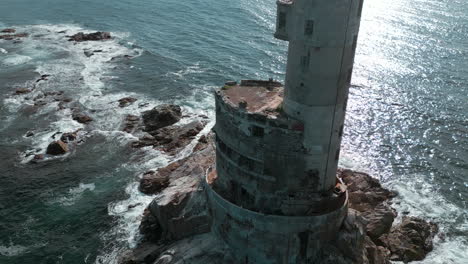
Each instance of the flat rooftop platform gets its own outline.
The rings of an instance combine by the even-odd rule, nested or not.
[[[273,81],[244,80],[239,84],[229,81],[220,91],[220,92],[226,102],[238,108],[245,108],[246,111],[253,113],[260,113],[277,115],[281,107],[283,100],[283,87],[281,83]]]

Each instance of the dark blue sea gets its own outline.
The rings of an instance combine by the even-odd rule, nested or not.
[[[163,166],[174,158],[152,149],[135,150],[128,145],[136,136],[122,131],[124,116],[136,114],[163,103],[181,104],[185,111],[214,117],[213,89],[223,85],[225,81],[256,78],[284,80],[287,43],[273,38],[276,10],[275,0],[138,0],[0,0],[0,29],[11,27],[30,35],[20,41],[0,40],[0,264],[79,263],[115,263],[119,253],[137,244],[140,215],[153,197],[140,193],[137,187],[141,172]],[[400,213],[423,217],[439,223],[444,235],[437,237],[434,251],[421,263],[468,264],[468,0],[365,0],[340,161],[340,166],[368,172],[399,193],[394,205]],[[36,163],[29,162],[34,155],[43,153],[57,132],[70,132],[81,128],[87,130],[86,139],[68,154]],[[57,101],[34,107],[33,96],[61,90],[95,119],[87,127],[73,120],[69,109],[60,110]],[[110,41],[74,43],[67,41],[66,35],[80,32],[109,31],[115,37]],[[137,102],[125,108],[119,108],[117,100],[127,96],[138,98]],[[34,86],[38,87],[30,94],[15,95],[15,89]],[[42,74],[50,74],[47,81],[35,82]],[[102,50],[89,58],[84,52]],[[35,135],[26,137],[29,130]]]

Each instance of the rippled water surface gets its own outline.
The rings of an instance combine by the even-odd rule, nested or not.
[[[213,1],[125,0],[52,0],[48,1],[18,0],[1,0],[0,5],[0,28],[11,27],[31,35],[20,43],[0,41],[0,263],[115,263],[117,252],[136,243],[139,216],[152,197],[143,195],[136,190],[140,172],[166,164],[173,158],[151,150],[134,151],[127,145],[134,137],[121,131],[123,118],[165,102],[180,103],[188,111],[214,116],[211,92],[227,80],[247,78],[284,79],[287,44],[272,37],[276,12],[274,0]],[[366,0],[364,7],[341,156],[341,165],[370,173],[401,194],[395,203],[399,211],[428,218],[439,223],[446,239],[437,238],[434,251],[422,263],[465,263],[468,258],[468,75],[468,6],[467,0]],[[28,153],[42,153],[56,131],[67,132],[84,127],[70,118],[70,112],[57,110],[57,104],[50,104],[35,111],[31,110],[31,97],[40,91],[62,91],[73,99],[95,119],[84,143],[64,157],[36,164],[29,163]],[[115,37],[112,41],[75,44],[66,41],[66,34],[95,30],[110,31]],[[52,75],[31,95],[13,96],[14,88],[32,86],[41,74]],[[135,96],[140,103],[121,109],[116,101],[125,96]],[[101,54],[85,57],[83,50],[104,50]],[[36,131],[33,137],[25,137],[26,131]],[[134,56],[130,61],[124,55]]]

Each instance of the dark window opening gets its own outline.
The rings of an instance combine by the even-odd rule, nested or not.
[[[306,72],[308,70],[310,62],[310,56],[302,56],[301,59],[301,68],[303,72]]]
[[[352,71],[353,69],[352,68],[348,70],[347,83],[350,84],[351,83],[352,75]]]
[[[232,148],[231,150],[229,147],[226,147],[226,151],[225,152],[227,156],[231,158],[233,154]]]
[[[314,21],[312,20],[307,20],[305,24],[304,34],[307,36],[312,36],[314,31]]]
[[[353,51],[355,51],[357,46],[357,40],[358,36],[356,35],[355,35],[353,40],[353,44],[352,47]]]
[[[256,137],[263,137],[264,135],[264,128],[257,126],[252,126],[251,131],[252,129],[252,135]]]
[[[247,192],[242,186],[241,188],[241,194],[244,198],[247,194]]]
[[[342,124],[339,131],[339,136],[342,137],[343,135],[344,127]]]
[[[244,156],[240,155],[239,156],[239,166],[250,170],[253,170],[255,166],[255,162],[252,160]]]
[[[278,28],[280,29],[284,29],[286,26],[286,13],[284,12],[280,12],[278,16]]]
[[[340,153],[340,149],[337,149],[335,156],[335,160],[338,161]]]

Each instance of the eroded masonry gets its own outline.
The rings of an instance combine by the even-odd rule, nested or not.
[[[229,82],[216,93],[216,124],[214,128],[216,136],[216,168],[207,174],[207,190],[213,223],[212,229],[229,247],[241,263],[304,263],[316,254],[320,244],[334,239],[347,213],[348,200],[346,187],[336,176],[346,106],[361,15],[362,0],[279,0],[275,37],[289,42],[287,69],[285,85],[272,81],[243,80],[239,83]]]

